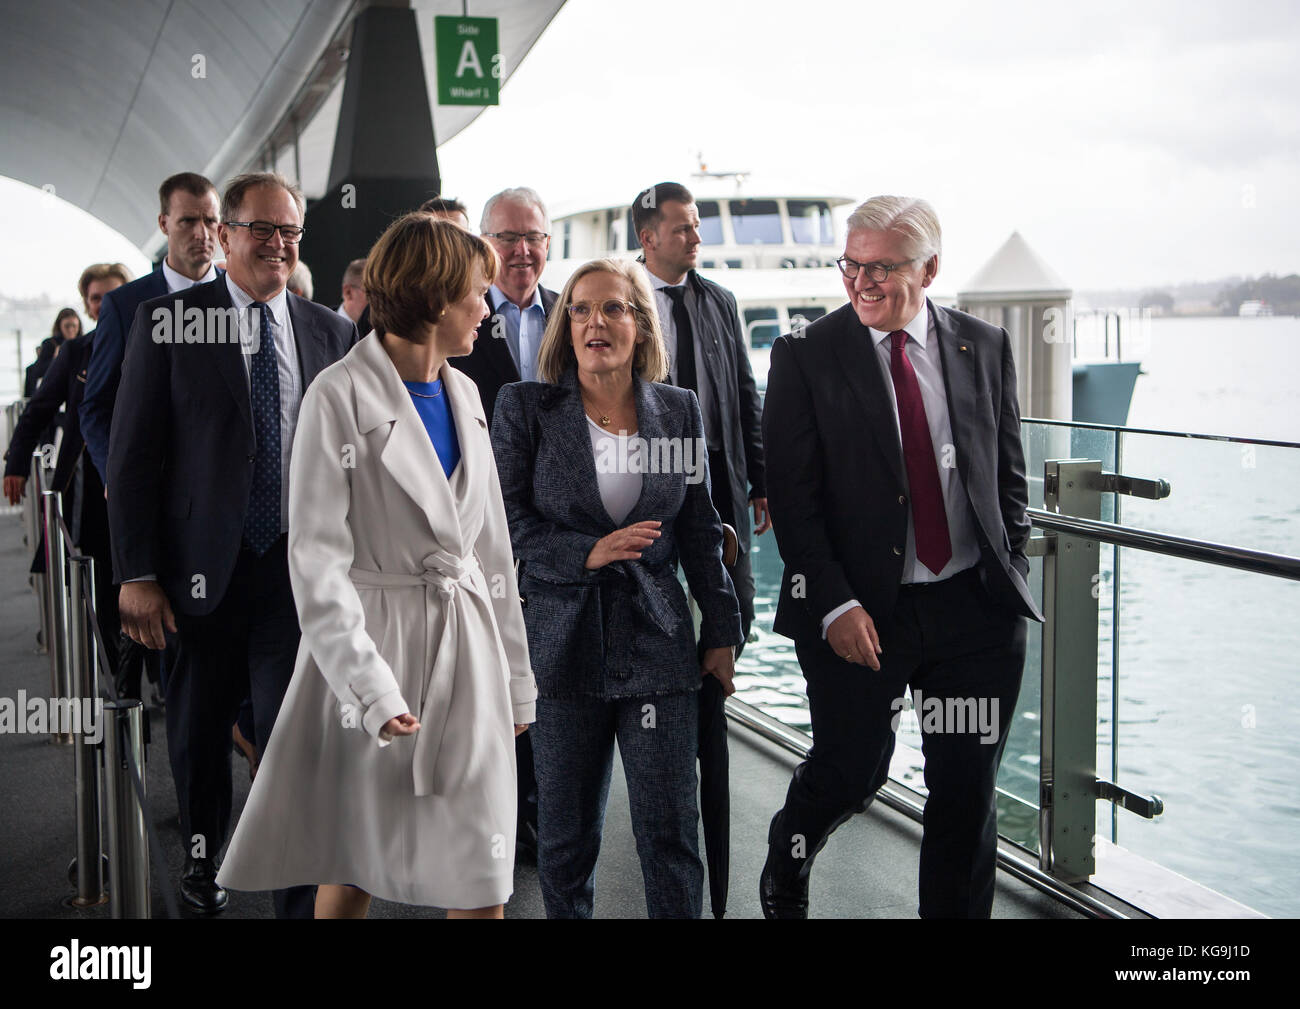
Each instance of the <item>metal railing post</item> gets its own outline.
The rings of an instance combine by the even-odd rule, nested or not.
[[[1097,659],[1099,596],[1099,543],[1084,537],[1056,534],[1054,547],[1044,558],[1044,606],[1046,619],[1042,640],[1042,660],[1040,762],[1040,867],[1060,879],[1074,882],[1086,880],[1095,870],[1096,801],[1098,794],[1096,769]],[[1045,463],[1045,509],[1084,518],[1100,519],[1100,460],[1053,460]]]
[[[66,561],[67,549],[61,520],[61,501],[57,491],[44,490],[42,494],[44,508],[46,573],[50,616],[50,635],[47,644],[51,661],[51,699],[57,701],[71,696],[69,656],[67,573]],[[52,731],[52,742],[66,745],[72,742],[71,733]]]
[[[104,703],[103,769],[107,836],[110,915],[113,919],[150,918],[149,853],[145,812],[135,787],[134,775],[139,773],[141,792],[144,788],[143,704],[139,699],[121,699]]]
[[[43,474],[42,455],[37,449],[32,455],[24,515],[27,545],[30,552],[34,552],[39,541],[43,520],[42,508]],[[32,574],[32,583],[38,599],[40,626],[38,633],[38,654],[48,653],[51,631],[47,577],[44,573]]]
[[[71,558],[70,603],[71,630],[69,655],[74,676],[73,703],[80,712],[80,723],[74,739],[76,778],[75,794],[76,848],[75,870],[77,894],[73,902],[76,906],[89,906],[103,903],[105,899],[102,868],[102,846],[99,816],[99,786],[96,747],[87,738],[88,733],[105,731],[103,712],[98,693],[98,660],[86,605],[87,598],[94,604],[94,561],[91,557],[75,556]]]

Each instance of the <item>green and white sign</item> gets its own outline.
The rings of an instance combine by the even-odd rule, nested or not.
[[[503,63],[498,44],[498,18],[435,16],[436,57],[439,105],[498,106]]]

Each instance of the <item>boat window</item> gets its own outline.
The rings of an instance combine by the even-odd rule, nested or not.
[[[746,308],[743,314],[750,347],[755,348],[770,347],[780,334],[777,309],[773,307]]]
[[[606,215],[607,220],[606,229],[606,250],[611,252],[620,250],[621,246],[619,231],[620,214],[615,210],[607,210]]]
[[[779,244],[783,241],[779,208],[776,200],[734,200],[729,203],[736,244]]]
[[[743,264],[742,260],[737,258],[738,259],[725,259],[725,267],[732,269],[739,269],[743,268]]]
[[[641,249],[641,244],[637,235],[633,219],[632,208],[629,207],[626,214],[625,232],[627,236],[627,249],[633,251]]]
[[[789,306],[788,313],[793,327],[795,317],[802,317],[807,324],[817,320],[826,314],[826,309],[820,306],[811,305],[809,306]]]
[[[706,245],[721,245],[723,241],[722,228],[718,201],[702,201],[697,203],[697,207],[700,218],[700,226],[701,244]]]
[[[800,244],[833,244],[834,240],[830,208],[826,201],[802,200],[788,200],[787,205],[790,219],[793,241]]]

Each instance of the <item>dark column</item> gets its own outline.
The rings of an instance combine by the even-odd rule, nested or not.
[[[432,120],[414,10],[370,5],[357,14],[332,158],[328,193],[308,207],[305,224],[308,230],[301,252],[313,272],[317,301],[332,305],[340,303],[342,274],[350,260],[365,256],[380,233],[396,217],[441,191]]]

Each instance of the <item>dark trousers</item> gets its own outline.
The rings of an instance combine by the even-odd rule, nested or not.
[[[537,699],[537,722],[531,727],[539,790],[539,877],[548,918],[592,918],[595,869],[601,841],[616,738],[623,763],[634,833],[645,886],[647,911],[651,918],[699,918],[702,908],[703,866],[699,857],[695,767],[699,693],[687,692],[623,699]]]
[[[1026,643],[1026,621],[992,601],[975,568],[938,584],[903,587],[891,618],[876,621],[883,651],[880,672],[842,661],[822,639],[798,642],[795,648],[807,682],[814,742],[807,760],[796,769],[782,810],[775,816],[769,835],[769,865],[786,882],[806,873],[831,832],[854,813],[865,809],[887,777],[895,740],[894,728],[906,687],[921,696],[920,720],[927,790],[919,871],[919,910],[922,917],[989,917],[993,901],[997,835],[995,782],[1021,683]],[[992,726],[986,733],[972,713],[980,709]],[[935,704],[943,714],[934,719]]]
[[[189,855],[216,858],[228,838],[232,808],[231,731],[244,697],[251,697],[259,760],[263,755],[294,668],[300,633],[287,566],[287,537],[282,535],[261,558],[242,548],[225,595],[212,613],[197,618],[176,612],[178,632],[169,642],[171,663],[166,688],[166,718],[169,753],[181,816],[183,840]],[[311,917],[314,901],[313,887],[297,887],[274,893],[277,916]]]

